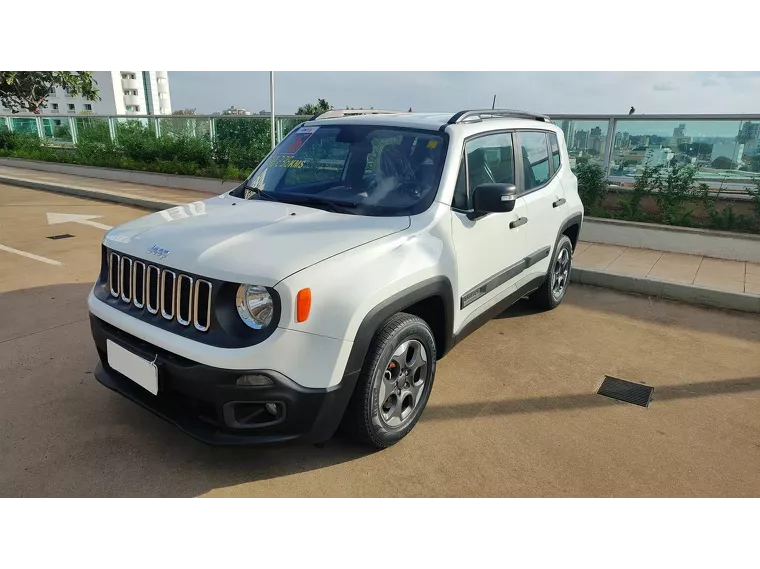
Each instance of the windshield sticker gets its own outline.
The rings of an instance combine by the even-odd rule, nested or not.
[[[298,160],[289,155],[281,155],[279,156],[273,157],[271,161],[267,165],[271,167],[280,168],[290,168],[299,169],[304,167],[305,161],[303,160]]]
[[[427,145],[428,150],[429,149],[433,149],[436,148],[437,144],[437,141],[435,140],[430,140]]]
[[[293,138],[293,139],[289,141],[282,154],[292,155],[296,154],[308,139],[317,131],[319,127],[303,127],[297,130]]]

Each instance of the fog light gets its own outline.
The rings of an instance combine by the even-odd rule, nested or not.
[[[272,403],[266,403],[265,406],[266,411],[271,415],[274,416],[278,415],[277,414],[277,408],[276,404]]]
[[[261,375],[246,375],[238,378],[237,381],[237,386],[248,387],[261,387],[273,385],[273,381],[268,377]]]

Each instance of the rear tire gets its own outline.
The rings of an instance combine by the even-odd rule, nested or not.
[[[355,441],[380,449],[389,447],[405,437],[414,427],[425,407],[432,389],[437,355],[433,335],[427,323],[419,317],[404,313],[397,313],[384,322],[376,333],[370,345],[354,392],[343,420],[342,430]]]
[[[560,305],[565,296],[570,280],[573,250],[572,243],[568,236],[562,235],[557,244],[547,274],[546,279],[542,286],[529,296],[531,301],[538,309],[551,310]]]

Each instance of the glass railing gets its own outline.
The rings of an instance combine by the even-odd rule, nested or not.
[[[760,178],[760,115],[639,115],[596,117],[595,121],[585,116],[564,116],[556,115],[551,118],[564,132],[573,167],[580,160],[600,165],[611,183],[628,188],[647,166],[668,168],[677,165],[688,165],[695,169],[697,182],[705,183],[712,189],[728,192],[740,192]]]
[[[722,191],[740,191],[760,177],[760,115],[550,115],[552,120],[564,131],[572,168],[582,161],[597,164],[613,184],[626,188],[648,166],[687,164],[695,168],[697,180]],[[34,134],[50,145],[75,146],[80,142],[114,143],[131,149],[130,156],[172,160],[164,153],[181,151],[187,154],[184,158],[203,156],[221,165],[230,164],[243,169],[253,168],[271,149],[271,123],[268,115],[239,116],[205,115],[130,116],[77,115],[69,117],[48,113],[40,116],[0,116],[0,130]],[[311,117],[305,116],[281,115],[275,119],[275,139],[279,142],[293,129]]]

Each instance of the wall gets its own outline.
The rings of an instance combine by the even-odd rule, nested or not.
[[[591,242],[688,254],[697,254],[712,257],[732,260],[760,262],[760,236],[756,235],[670,226],[615,220],[610,220],[588,217],[583,222],[580,239]]]

